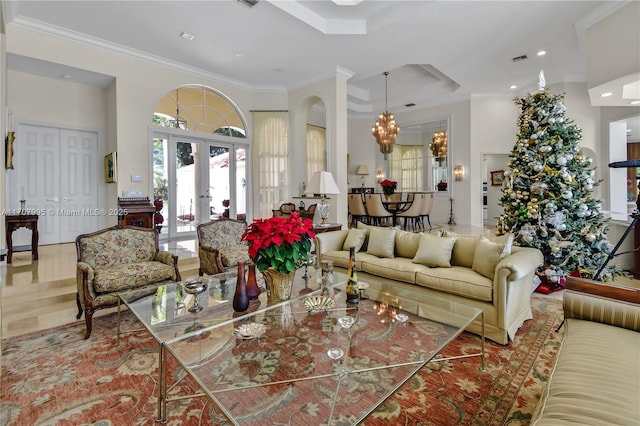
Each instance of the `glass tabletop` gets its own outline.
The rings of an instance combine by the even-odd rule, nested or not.
[[[363,419],[436,355],[482,313],[481,309],[436,298],[405,289],[400,291],[392,285],[371,283],[363,292],[363,297],[357,305],[346,304],[343,278],[322,299],[319,291],[199,330],[197,334],[183,335],[165,342],[167,349],[191,375],[222,412],[220,421],[227,419],[236,424],[260,425],[265,424],[355,424]]]
[[[251,300],[248,312],[238,313],[233,310],[232,303],[236,285],[237,268],[227,272],[198,278],[202,278],[207,284],[207,290],[198,296],[197,302],[203,309],[194,313],[192,308],[196,302],[196,296],[186,292],[184,286],[189,280],[158,286],[153,294],[142,294],[134,290],[118,294],[120,299],[153,336],[160,343],[184,336],[197,336],[200,330],[255,313],[282,302],[268,297],[262,278],[257,279],[261,287],[261,293],[257,300]],[[304,268],[300,268],[296,273],[292,295],[293,299],[303,297],[319,289],[317,277],[318,271],[309,266],[309,278],[303,280]]]

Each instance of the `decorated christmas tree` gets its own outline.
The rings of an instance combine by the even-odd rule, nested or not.
[[[521,108],[518,124],[517,142],[511,153],[500,200],[505,212],[499,222],[498,233],[512,232],[517,245],[537,248],[544,254],[544,263],[537,272],[545,285],[551,289],[562,285],[566,276],[572,274],[590,278],[606,263],[610,248],[606,235],[608,228],[608,221],[601,212],[601,202],[593,197],[593,190],[600,182],[594,181],[595,171],[591,159],[583,153],[578,144],[581,139],[581,129],[570,119],[565,117],[564,94],[551,94],[544,86],[544,76],[541,72],[540,90],[514,102]],[[619,266],[608,265],[597,278],[607,279],[620,274]]]

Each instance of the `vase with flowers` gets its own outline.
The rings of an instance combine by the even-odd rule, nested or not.
[[[380,184],[383,192],[387,198],[394,194],[397,187],[397,182],[388,179],[384,179]]]
[[[248,254],[258,269],[264,276],[271,297],[277,300],[286,300],[290,298],[295,272],[298,267],[308,261],[314,236],[312,219],[301,218],[297,212],[292,212],[290,217],[273,217],[266,219],[257,219],[247,227],[242,236],[242,240],[248,242]]]

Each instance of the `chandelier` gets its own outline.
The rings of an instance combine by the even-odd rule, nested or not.
[[[180,119],[179,114],[179,106],[180,108],[179,99],[179,92],[177,88],[176,91],[176,114],[175,119],[171,120],[169,120],[169,125],[172,127],[179,128],[185,130],[187,129],[187,122],[184,120]]]
[[[432,139],[432,142],[429,147],[433,155],[437,161],[442,161],[447,155],[447,135],[446,131],[436,131]]]
[[[394,143],[399,132],[399,128],[392,114],[388,112],[387,101],[387,79],[389,72],[384,72],[385,78],[385,112],[380,114],[372,129],[372,133],[379,145],[380,151],[387,158],[388,154],[392,152]]]

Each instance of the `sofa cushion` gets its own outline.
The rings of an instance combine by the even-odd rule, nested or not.
[[[356,252],[360,251],[364,243],[367,236],[367,231],[363,229],[355,229],[351,228],[353,229],[349,229],[348,234],[343,245],[343,249],[348,251],[351,247],[355,247]]]
[[[396,229],[390,228],[377,228],[375,227],[369,231],[369,240],[367,249],[367,253],[377,256],[387,258],[394,258],[394,250]]]
[[[334,266],[345,268],[348,268],[349,260],[349,252],[344,250],[337,250],[335,251],[331,251],[325,252],[322,256],[322,260],[328,260],[333,262]],[[355,256],[355,266],[357,271],[362,271],[362,262],[365,261],[376,262],[381,258],[369,254],[365,252],[357,252]]]
[[[503,257],[503,253],[506,245],[492,242],[484,237],[480,237],[476,246],[473,263],[472,270],[481,274],[489,279],[493,280],[496,266]]]
[[[416,272],[415,282],[419,285],[436,290],[472,299],[488,302],[492,301],[493,297],[493,281],[466,267],[458,266],[453,266],[450,268],[425,268]]]
[[[415,283],[415,277],[417,272],[429,268],[423,265],[413,263],[410,259],[397,257],[393,259],[387,258],[376,258],[372,256],[361,262],[362,271],[370,274],[389,279],[411,283]]]
[[[238,244],[236,245],[226,246],[219,249],[221,261],[225,267],[230,266],[237,265],[238,260],[242,260],[246,262],[251,261],[248,252],[248,244]]]
[[[451,263],[450,263],[452,251],[455,241],[455,237],[438,237],[427,234],[422,234],[420,237],[418,250],[412,261],[415,263],[423,264],[432,267],[451,267]]]
[[[533,417],[531,426],[556,425],[637,425],[640,417],[640,336],[638,332],[595,322],[567,318],[565,336],[557,355],[548,383],[539,402]]]
[[[446,230],[444,230],[442,236],[445,237],[455,237],[456,241],[453,248],[451,258],[451,266],[462,266],[470,268],[472,267],[477,243],[480,237],[463,235]]]
[[[409,259],[413,258],[416,254],[418,250],[420,239],[421,233],[410,232],[402,230],[397,230],[395,237],[395,255],[399,257],[409,258]]]
[[[146,285],[159,282],[176,279],[174,267],[157,261],[150,261],[112,266],[108,268],[95,269],[94,278],[94,289],[98,292],[115,292],[127,290]]]

